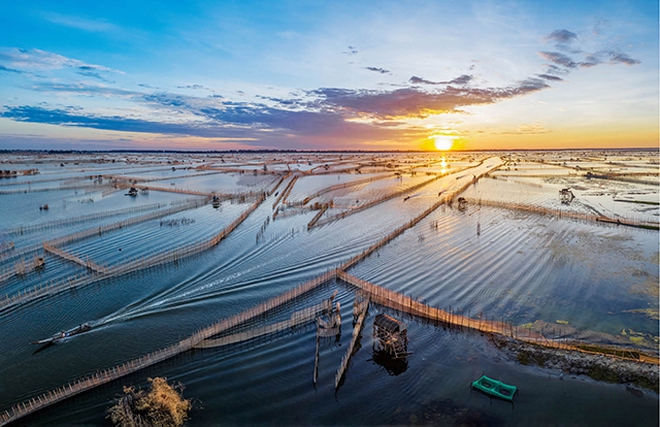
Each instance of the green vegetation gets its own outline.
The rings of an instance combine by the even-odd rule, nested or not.
[[[143,390],[137,390],[133,387],[124,387],[124,394],[108,411],[108,416],[116,427],[178,427],[183,425],[192,406],[190,400],[183,399],[182,394],[183,386],[179,384],[174,386],[168,384],[166,378],[148,379],[151,384],[151,390],[147,393]]]

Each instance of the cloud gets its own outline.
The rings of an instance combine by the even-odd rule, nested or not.
[[[377,72],[383,74],[390,74],[390,71],[382,68],[372,67],[363,67],[367,70]]]
[[[547,88],[547,84],[543,78],[530,78],[512,85],[500,88],[479,88],[447,86],[440,90],[428,91],[413,87],[387,91],[334,88],[324,88],[299,93],[288,98],[259,97],[273,104],[231,101],[221,97],[199,97],[161,91],[148,93],[86,83],[65,84],[49,82],[32,85],[34,91],[123,99],[141,104],[143,117],[154,117],[149,119],[127,116],[124,110],[115,115],[100,115],[78,107],[65,107],[51,108],[46,104],[35,106],[6,106],[0,116],[15,121],[107,130],[206,137],[244,137],[260,139],[280,137],[280,139],[301,138],[305,136],[326,137],[333,135],[376,135],[384,139],[387,131],[399,133],[400,127],[419,133],[423,130],[413,131],[400,118],[422,118],[438,114],[461,112],[463,107],[493,103]],[[473,76],[463,75],[444,83],[467,83]],[[80,65],[78,72],[94,73],[95,68]],[[359,123],[353,119],[361,119]]]
[[[102,75],[98,72],[90,71],[76,71],[76,74],[87,77],[91,77],[97,79],[106,83],[116,83],[113,81],[108,79]]]
[[[543,134],[552,132],[539,123],[534,124],[521,124],[517,130],[507,131],[502,132],[499,134],[510,135],[518,135]]]
[[[213,89],[200,84],[190,84],[186,85],[182,85],[176,86],[176,88],[181,89],[201,90],[205,90],[211,92],[215,92],[215,90]]]
[[[585,59],[584,61],[580,62],[580,66],[584,68],[589,68],[603,63],[603,61],[598,55],[594,54],[589,54]]]
[[[553,81],[563,81],[563,79],[557,76],[549,74],[537,74],[537,76],[543,79]]]
[[[564,69],[552,64],[550,64],[547,69],[546,73],[548,74],[557,75],[565,75],[569,73],[569,70]]]
[[[546,39],[550,41],[554,41],[557,43],[566,44],[571,42],[577,39],[577,34],[574,33],[565,29],[560,30],[556,30],[549,34]]]
[[[89,32],[109,32],[118,30],[116,26],[104,20],[98,20],[86,19],[79,16],[71,16],[50,12],[43,15],[44,19],[52,23]]]
[[[610,63],[613,64],[619,63],[631,66],[632,65],[640,64],[642,62],[640,61],[632,58],[626,54],[622,53],[610,52]]]
[[[195,124],[170,123],[158,122],[115,116],[104,116],[78,113],[75,108],[59,109],[48,109],[40,107],[25,106],[5,107],[5,111],[0,113],[0,117],[8,118],[20,122],[25,122],[88,128],[128,132],[153,133],[211,137],[223,135],[245,135],[244,131],[236,129],[227,129],[211,128],[207,126]]]
[[[440,84],[439,82],[435,82],[421,78],[416,76],[412,76],[409,80],[411,83],[416,84],[424,84],[433,85]]]
[[[556,42],[555,45],[558,49],[572,54],[582,54],[583,60],[574,60],[565,53],[545,51],[539,52],[539,55],[546,60],[551,62],[544,78],[547,78],[548,75],[567,74],[573,69],[578,68],[590,68],[602,64],[607,63],[611,65],[619,64],[623,64],[631,66],[639,64],[640,61],[631,57],[626,53],[610,49],[602,49],[596,52],[583,52],[582,50],[573,48],[574,42],[578,41],[578,35],[568,30],[557,30],[546,36],[546,40]],[[595,36],[601,36],[597,32]]]
[[[348,46],[348,51],[344,51],[343,54],[351,56],[354,55],[356,55],[358,52],[357,48],[353,46]]]
[[[467,84],[472,81],[473,77],[472,75],[462,75],[458,77],[449,81],[448,84],[456,84],[463,85]]]
[[[124,72],[99,65],[89,64],[79,60],[68,58],[58,54],[37,49],[30,49],[30,50],[14,48],[5,48],[0,50],[0,66],[2,63],[9,64],[12,68],[25,71],[52,70],[67,68],[72,68],[78,71],[92,71],[125,74]]]
[[[88,82],[68,83],[62,83],[40,82],[41,83],[30,85],[31,89],[38,92],[51,93],[72,94],[76,95],[95,96],[106,98],[126,98],[141,97],[144,93],[113,87]]]
[[[539,52],[540,56],[547,60],[559,65],[563,66],[567,68],[576,68],[579,64],[566,55],[562,53],[556,52]]]
[[[24,72],[22,71],[6,67],[2,65],[0,65],[0,71],[8,72],[11,73],[24,74]]]
[[[461,107],[473,105],[490,104],[506,99],[530,93],[550,87],[541,79],[529,78],[515,85],[503,88],[456,88],[451,86],[439,91],[428,92],[413,88],[405,88],[387,92],[368,90],[356,90],[332,88],[324,88],[309,92],[318,98],[316,106],[320,108],[329,108],[354,117],[363,117],[367,116],[380,119],[390,119],[400,117],[410,117],[423,118],[434,114],[451,113],[459,112]]]
[[[473,80],[473,76],[464,74],[458,77],[448,81],[444,81],[436,82],[428,80],[415,76],[411,77],[409,80],[410,83],[416,84],[439,85],[455,84],[460,85],[465,85],[469,83]]]

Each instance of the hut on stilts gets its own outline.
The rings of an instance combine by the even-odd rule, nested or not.
[[[408,355],[407,348],[408,341],[407,336],[407,328],[404,323],[386,314],[381,313],[376,316],[374,322],[374,346],[373,350],[377,353],[387,353],[393,358],[397,359],[404,358]]]

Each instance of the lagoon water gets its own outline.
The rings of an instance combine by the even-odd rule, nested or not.
[[[339,281],[320,288],[301,300],[270,314],[258,324],[273,323],[338,291],[344,322],[340,338],[321,341],[318,384],[312,382],[316,339],[313,325],[218,349],[195,350],[59,403],[20,420],[16,425],[109,425],[105,412],[124,385],[146,386],[148,377],[162,376],[186,386],[184,395],[196,402],[187,425],[398,425],[434,423],[450,425],[658,425],[658,394],[645,390],[641,397],[628,392],[625,385],[609,384],[538,367],[524,366],[499,351],[483,334],[448,329],[372,305],[357,350],[341,388],[334,390],[334,374],[351,339],[354,290]],[[359,174],[337,173],[298,178],[285,209],[272,219],[276,195],[272,194],[233,232],[216,247],[180,261],[97,282],[0,311],[0,410],[73,380],[167,346],[216,321],[256,305],[344,263],[424,211],[463,176],[473,177],[468,170],[493,155],[474,154],[443,158],[450,166],[446,176],[412,193],[410,198],[397,197],[308,231],[308,224],[318,211],[304,210],[294,203],[332,185],[365,178]],[[557,326],[552,334],[581,334],[658,352],[658,232],[575,220],[493,206],[469,204],[465,211],[454,206],[443,206],[350,270],[351,274],[437,306],[523,325],[541,321]],[[26,176],[0,182],[1,244],[13,243],[14,249],[3,248],[1,270],[8,271],[21,259],[12,254],[54,238],[151,212],[198,196],[152,190],[135,198],[86,182],[87,187],[61,188],[62,183],[82,175],[112,174],[143,178],[149,186],[225,193],[244,193],[271,189],[279,176],[253,174],[266,160],[271,169],[318,170],[334,160],[339,170],[338,155],[324,154],[295,164],[254,156],[208,159],[192,156],[172,171],[166,157],[151,159],[161,166],[132,163],[95,163],[83,158],[36,164],[31,157],[6,165],[2,169],[37,167],[41,172],[30,180],[51,178],[36,192]],[[67,244],[60,248],[108,266],[204,240],[219,232],[254,202],[235,199],[215,209],[209,204]],[[373,352],[372,322],[375,314],[386,312],[407,322],[410,354],[402,368],[386,367]],[[337,202],[325,215],[346,211],[425,180],[406,174],[386,186],[382,180],[318,197]],[[33,286],[89,273],[81,266],[46,254],[45,270],[7,277],[0,284],[0,294],[12,295]],[[520,387],[515,404],[494,400],[469,389],[468,384],[483,373]],[[519,184],[519,197],[556,206],[554,183]],[[29,343],[87,321],[95,327],[91,331],[43,349]],[[385,163],[422,167],[423,163],[441,162],[437,155],[424,159],[419,155],[383,155]],[[208,173],[194,167],[209,164],[245,168],[247,172]],[[40,225],[93,214],[109,216],[39,229]],[[630,195],[657,191],[657,185],[630,185]],[[370,157],[355,155],[354,165],[367,164],[380,174]],[[485,186],[485,177],[464,193],[469,196]],[[584,204],[594,190],[581,180]],[[138,213],[108,212],[139,206],[146,210]],[[654,210],[642,210],[640,219],[657,218]],[[48,202],[48,212],[37,208]]]

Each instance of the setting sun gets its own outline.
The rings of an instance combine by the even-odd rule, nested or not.
[[[444,135],[439,135],[441,136],[435,136],[433,137],[435,141],[435,147],[437,150],[444,151],[450,150],[453,144],[453,137]]]

